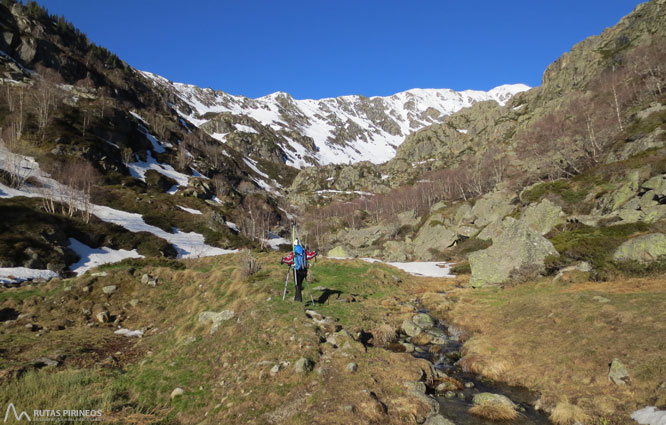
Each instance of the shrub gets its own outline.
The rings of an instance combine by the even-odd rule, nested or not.
[[[251,251],[246,249],[241,252],[239,256],[239,264],[241,276],[242,279],[246,279],[261,270],[261,266],[254,256],[252,255]]]
[[[469,263],[470,262],[464,261],[454,265],[451,269],[451,273],[452,273],[456,275],[460,275],[471,274],[471,267]]]

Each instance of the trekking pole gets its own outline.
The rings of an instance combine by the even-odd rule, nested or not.
[[[284,301],[286,296],[288,283],[289,278],[289,274],[291,270],[291,265],[288,269],[286,276],[282,300]]]
[[[314,306],[315,302],[314,301],[310,287],[308,280],[307,275],[306,276],[304,279],[305,284],[307,285],[309,294],[311,299],[312,306]]]

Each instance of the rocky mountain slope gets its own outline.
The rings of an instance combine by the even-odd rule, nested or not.
[[[204,132],[182,120],[169,101],[171,94],[153,86],[144,76],[104,48],[89,42],[88,38],[62,17],[52,16],[34,2],[25,4],[7,1],[0,4],[0,70],[2,90],[0,105],[1,138],[0,147],[0,214],[4,218],[0,238],[0,266],[11,274],[26,275],[20,268],[41,269],[43,274],[67,273],[96,250],[122,251],[145,256],[192,257],[244,245],[262,244],[268,230],[288,220],[288,205],[281,200],[281,187],[291,181],[294,173],[288,166],[275,170],[269,161],[252,159],[210,137]],[[87,251],[73,252],[79,242],[88,247]]]
[[[636,231],[662,233],[664,199],[650,189],[663,178],[665,139],[665,97],[666,7],[657,0],[640,5],[614,27],[577,45],[545,71],[543,85],[512,97],[504,107],[494,102],[479,102],[407,137],[393,160],[381,165],[368,163],[340,166],[314,167],[301,171],[290,188],[290,199],[307,205],[320,204],[321,208],[308,208],[312,237],[327,249],[337,246],[351,255],[380,256],[400,261],[410,258],[470,260],[473,281],[499,283],[522,274],[518,269],[539,264],[532,272],[545,270],[544,259],[566,250],[566,261],[552,261],[551,274],[582,259],[597,264],[595,276],[611,273],[614,251]],[[576,253],[566,238],[585,237],[597,230],[605,235],[607,246]],[[523,242],[528,249],[499,276],[493,266],[510,260],[506,250],[520,251]],[[586,226],[585,230],[572,231],[567,223]]]
[[[184,119],[203,129],[213,137],[242,151],[250,157],[262,157],[299,168],[314,165],[340,164],[368,161],[379,164],[393,158],[397,148],[410,133],[432,124],[440,122],[448,115],[479,102],[493,100],[502,105],[515,95],[530,88],[522,84],[503,85],[486,92],[470,90],[459,92],[447,89],[413,89],[386,97],[345,96],[318,100],[298,100],[281,91],[256,99],[252,99],[185,84],[171,82],[155,74],[143,72],[155,85],[174,95],[176,108]]]

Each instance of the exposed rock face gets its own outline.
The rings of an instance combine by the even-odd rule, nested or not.
[[[640,262],[646,264],[656,260],[661,256],[666,255],[666,235],[659,233],[654,233],[633,238],[623,243],[615,252],[613,256],[614,260],[619,261],[624,261],[631,260]]]
[[[519,221],[509,217],[505,221],[505,229],[500,236],[495,239],[492,246],[486,249],[470,254],[469,259],[472,275],[470,282],[473,287],[482,287],[488,285],[504,283],[510,279],[514,273],[535,274],[544,270],[544,259],[549,255],[558,255],[557,251],[549,241],[535,231]]]

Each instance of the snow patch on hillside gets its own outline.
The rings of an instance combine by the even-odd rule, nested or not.
[[[655,406],[649,406],[642,409],[636,411],[632,413],[631,418],[635,420],[638,424],[645,425],[666,425],[666,411],[662,411],[658,410]]]
[[[16,283],[24,281],[29,281],[37,279],[41,279],[50,280],[50,279],[58,276],[58,274],[50,270],[31,269],[23,267],[12,267],[10,268],[0,268],[0,284]]]
[[[130,163],[127,166],[132,176],[145,182],[145,175],[148,170],[153,170],[165,176],[173,179],[177,182],[178,186],[188,186],[188,181],[190,176],[176,171],[171,165],[160,163],[152,157],[151,151],[147,151],[147,160]]]
[[[117,210],[106,206],[92,205],[91,210],[92,214],[104,221],[120,225],[130,231],[135,232],[146,231],[170,242],[178,252],[178,258],[194,258],[227,254],[237,252],[237,250],[228,250],[215,247],[205,244],[204,236],[194,232],[185,233],[174,228],[172,233],[167,232],[155,226],[148,225],[140,214]],[[0,182],[0,198],[8,198],[22,196],[36,198],[41,198],[43,189],[26,184],[19,189],[10,188]],[[44,187],[55,187],[61,184],[54,180],[45,173],[39,169],[39,165],[33,158],[21,156],[21,160],[30,167],[30,175],[36,178]],[[5,161],[9,153],[0,149],[0,165]],[[162,171],[171,167],[163,163]]]
[[[69,238],[70,243],[69,248],[73,250],[80,258],[78,262],[69,266],[70,270],[78,275],[82,274],[91,269],[104,264],[118,262],[128,258],[144,258],[135,250],[116,250],[106,247],[96,248],[92,248],[73,238]]]

